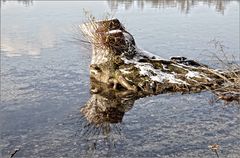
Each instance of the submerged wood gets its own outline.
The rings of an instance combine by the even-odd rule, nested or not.
[[[125,28],[118,19],[111,19],[113,20],[108,20],[96,22],[86,23],[81,26],[81,29],[91,43],[92,45],[92,58],[90,68],[90,76],[92,80],[102,86],[104,84],[110,89],[120,91],[131,91],[143,95],[152,95],[170,92],[199,92],[203,90],[212,90],[220,88],[228,81],[228,73],[218,70],[212,69],[205,65],[199,63],[193,60],[190,60],[184,57],[173,57],[170,59],[165,59],[138,48],[133,37]]]

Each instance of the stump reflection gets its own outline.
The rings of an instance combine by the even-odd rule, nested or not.
[[[88,123],[85,127],[87,127],[87,129],[83,129],[87,132],[83,132],[87,135],[107,135],[111,133],[111,131],[115,131],[115,132],[119,133],[120,131],[118,124],[122,122],[125,113],[129,111],[133,106],[135,101],[136,100],[141,97],[143,97],[144,96],[139,94],[132,91],[129,91],[125,90],[119,91],[115,90],[102,83],[98,82],[94,80],[91,80],[91,96],[85,105],[82,107],[80,111],[81,113]],[[93,134],[88,134],[91,133]]]

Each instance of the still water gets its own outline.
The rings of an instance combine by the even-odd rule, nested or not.
[[[221,102],[212,105],[208,104],[212,96],[208,91],[198,94],[167,94],[138,99],[134,98],[120,98],[128,101],[126,105],[124,101],[121,115],[115,123],[104,125],[104,129],[96,128],[89,124],[79,111],[89,99],[104,99],[110,106],[116,103],[119,98],[115,101],[110,98],[101,95],[91,96],[89,92],[90,85],[89,80],[89,67],[91,56],[91,49],[74,38],[80,38],[76,30],[77,26],[86,20],[83,9],[88,11],[98,18],[104,18],[108,12],[120,20],[134,36],[138,46],[165,58],[172,56],[185,56],[213,66],[217,66],[211,52],[216,52],[208,42],[214,39],[220,41],[225,45],[225,56],[239,60],[240,56],[239,49],[239,1],[215,0],[159,0],[139,1],[125,0],[116,1],[55,1],[1,1],[1,91],[0,122],[1,128],[0,157],[9,157],[16,149],[20,149],[13,157],[183,157],[216,157],[215,153],[208,149],[208,145],[216,143],[220,145],[219,157],[240,157],[240,113],[239,106],[226,106]]]

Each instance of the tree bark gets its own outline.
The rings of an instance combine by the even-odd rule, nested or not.
[[[224,83],[228,81],[228,74],[208,67],[193,60],[189,60],[184,57],[172,57],[171,59],[167,60],[138,48],[133,37],[124,27],[119,21],[118,19],[112,19],[98,22],[94,22],[83,24],[81,28],[83,32],[91,43],[92,45],[92,57],[90,69],[91,80],[97,83],[106,84],[110,88],[119,91],[123,91],[127,90],[147,95],[157,94],[169,92],[199,92],[203,90],[212,90],[221,87]]]

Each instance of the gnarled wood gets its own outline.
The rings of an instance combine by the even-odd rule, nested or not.
[[[127,90],[145,93],[146,95],[163,93],[168,92],[199,92],[206,89],[212,89],[219,88],[224,82],[227,77],[224,73],[210,68],[195,61],[182,57],[173,57],[169,60],[157,56],[138,48],[133,37],[117,19],[88,23],[81,25],[82,30],[92,44],[93,51],[90,69],[90,75],[93,80],[107,84],[111,88],[121,90]]]

